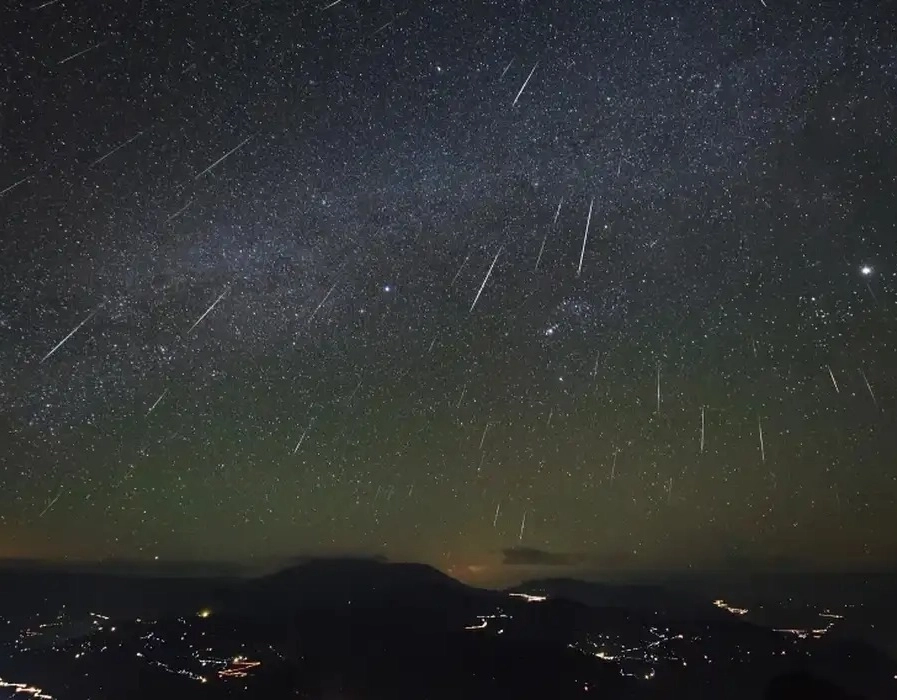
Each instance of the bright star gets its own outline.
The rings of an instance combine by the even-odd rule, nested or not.
[[[860,271],[862,275],[867,276],[871,275],[873,273],[873,269],[870,265],[865,265],[861,267]]]

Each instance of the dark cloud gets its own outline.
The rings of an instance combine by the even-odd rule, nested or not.
[[[586,557],[582,553],[550,552],[534,548],[522,547],[503,549],[503,564],[510,566],[571,566],[585,562]]]
[[[589,558],[590,567],[600,571],[616,570],[625,568],[633,563],[636,558],[631,551],[620,550],[606,553],[602,555]]]

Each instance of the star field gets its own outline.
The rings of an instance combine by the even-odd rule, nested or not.
[[[16,5],[4,11],[0,148],[0,556],[257,560],[309,552],[363,552],[428,561],[460,574],[497,566],[503,549],[516,546],[578,555],[593,569],[887,565],[897,554],[895,315],[894,132],[897,87],[893,8],[886,1],[836,7],[805,2],[335,3],[253,2],[80,6],[62,1]]]

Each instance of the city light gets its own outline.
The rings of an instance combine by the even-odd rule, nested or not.
[[[735,607],[730,605],[725,601],[721,599],[713,600],[713,603],[715,606],[732,614],[742,616],[748,613],[748,609]]]

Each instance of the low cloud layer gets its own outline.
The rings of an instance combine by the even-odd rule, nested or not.
[[[503,556],[503,564],[509,566],[572,566],[583,563],[586,559],[585,555],[579,553],[559,552],[551,552],[534,548],[524,547],[515,547],[502,550]]]

